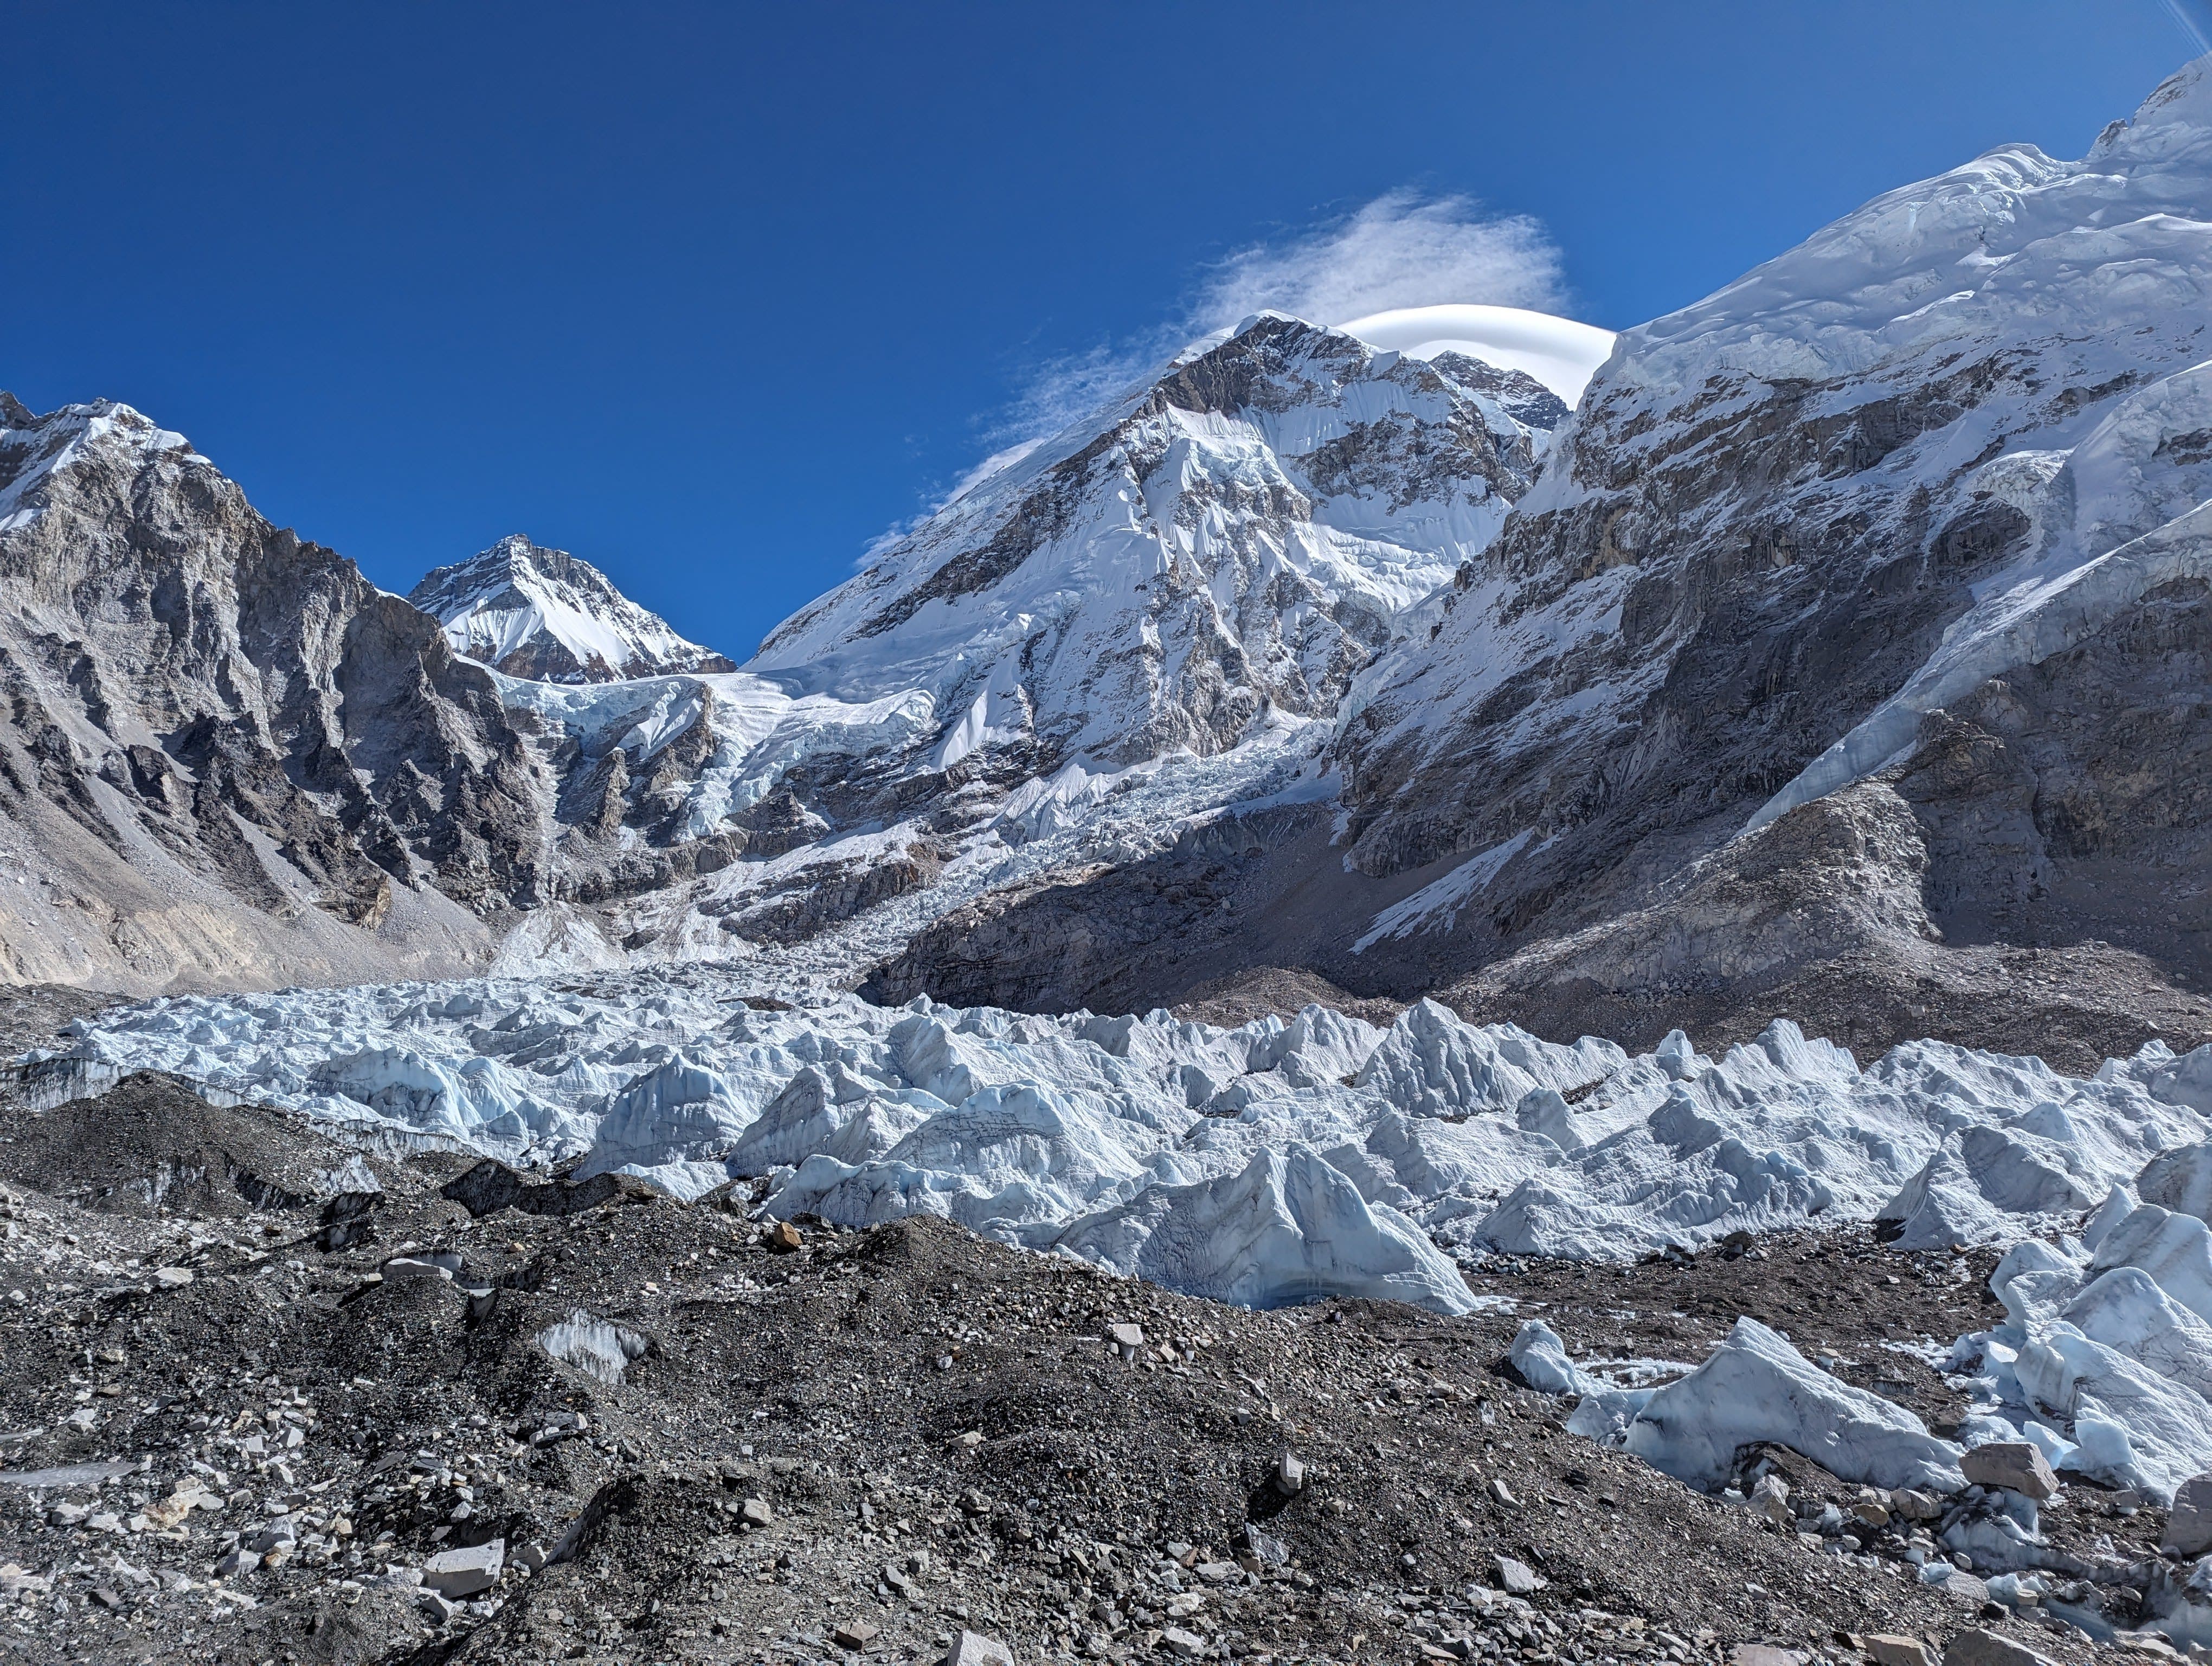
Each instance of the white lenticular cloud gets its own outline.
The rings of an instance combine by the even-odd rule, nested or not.
[[[1561,256],[1540,222],[1527,216],[1489,216],[1465,196],[1428,197],[1399,189],[1352,211],[1281,237],[1239,248],[1203,271],[1176,318],[1132,336],[1032,364],[1023,387],[984,435],[995,453],[931,503],[933,513],[1073,423],[1084,420],[1154,374],[1182,350],[1230,330],[1255,313],[1273,309],[1334,327],[1402,309],[1453,305],[1557,311],[1566,304]],[[863,557],[862,566],[920,521],[891,528]],[[1588,369],[1567,378],[1577,393]],[[1465,341],[1435,344],[1475,350]]]
[[[1472,199],[1457,196],[1427,199],[1402,190],[1386,194],[1348,216],[1312,228],[1285,242],[1255,244],[1232,254],[1208,272],[1190,322],[1200,330],[1226,328],[1255,312],[1271,308],[1330,325],[1397,308],[1460,302],[1555,311],[1565,303],[1560,254],[1540,222],[1526,216],[1485,217]]]

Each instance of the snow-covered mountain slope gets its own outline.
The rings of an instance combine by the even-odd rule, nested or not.
[[[1276,791],[1312,757],[1342,690],[1407,608],[1434,594],[1492,533],[1565,408],[1541,383],[1445,351],[1424,362],[1285,319],[1267,319],[1175,364],[1158,382],[965,496],[775,638],[748,672],[737,672],[623,598],[586,564],[514,538],[416,587],[447,643],[428,679],[410,671],[425,617],[393,597],[368,604],[408,640],[388,655],[313,641],[314,666],[282,699],[335,678],[307,736],[289,712],[257,726],[270,745],[247,819],[277,830],[280,879],[223,882],[187,961],[114,968],[112,949],[64,964],[30,952],[24,967],[137,990],[280,975],[223,945],[273,909],[298,933],[343,940],[350,974],[482,965],[522,918],[510,955],[604,965],[637,957],[779,952],[870,915],[880,915],[822,958],[823,976],[855,980],[932,914],[1058,857],[1082,862],[1131,850],[1114,800],[1174,809],[1142,834],[1152,843],[1238,795]],[[10,477],[8,535],[117,548],[103,574],[160,619],[173,574],[234,564],[239,538],[277,540],[210,463],[135,416],[88,416],[87,443],[21,412],[15,450],[46,461]],[[224,703],[229,687],[270,687],[264,638],[294,597],[222,581],[208,591],[203,639],[240,638],[252,668],[218,675],[157,647],[118,649],[117,680],[186,714]],[[436,779],[437,745],[408,754],[405,727],[317,751],[311,743],[388,689],[418,702],[417,721],[461,731],[489,701],[492,732]],[[83,701],[84,772],[128,781],[113,749],[141,742],[198,785],[176,722],[109,733],[110,706]],[[427,855],[345,856],[362,905],[331,891],[301,851],[381,820],[413,830]],[[465,901],[428,963],[356,937],[452,896]],[[46,481],[94,482],[100,532],[42,512]],[[111,632],[97,611],[52,622],[69,644]],[[292,958],[281,976],[315,978],[315,960]],[[91,836],[112,843],[116,818],[101,811]],[[319,551],[313,559],[359,584],[350,564]],[[62,598],[64,611],[98,599],[82,587]]]
[[[1161,801],[1154,786],[1171,777],[1173,809],[1138,841],[1146,849],[1240,796],[1280,791],[1286,748],[1319,778],[1318,745],[1351,678],[1395,629],[1412,628],[1528,487],[1565,404],[1537,380],[1445,350],[1425,362],[1286,318],[1267,316],[1182,358],[1158,380],[969,489],[881,553],[866,571],[779,628],[741,673],[623,682],[586,691],[504,685],[564,745],[556,839],[564,872],[607,873],[586,887],[607,915],[602,932],[643,953],[744,954],[787,947],[875,915],[818,957],[823,976],[851,980],[943,910],[994,886],[1037,877],[1048,850],[1079,867],[1133,854],[1109,800]],[[1073,849],[1060,836],[1087,824],[1097,836]]]
[[[433,621],[368,583],[349,561],[266,523],[208,459],[129,407],[102,401],[38,416],[0,394],[0,672],[9,699],[0,733],[0,962],[9,977],[135,990],[327,981],[483,964],[494,935],[483,914],[534,895],[541,842],[537,769],[486,672],[455,657]]]
[[[1889,192],[1698,305],[1629,331],[1593,381],[1539,482],[1444,606],[1434,638],[1403,638],[1362,675],[1344,708],[1340,743],[1353,861],[1370,873],[1458,872],[1424,922],[1377,920],[1370,954],[1411,942],[1462,967],[1644,903],[1656,883],[1742,830],[1874,769],[1905,763],[1934,720],[1960,767],[1924,768],[1911,788],[1936,927],[1982,937],[2106,936],[2196,966],[2208,920],[2179,873],[2204,851],[2199,791],[2153,786],[2142,761],[2160,756],[2193,780],[2204,731],[2195,694],[2211,641],[2197,507],[2212,490],[2203,363],[2212,352],[2212,91],[2201,63],[2168,82],[2076,162],[2008,145],[1941,177]]]
[[[1425,362],[1272,314],[1174,366],[1160,380],[978,483],[881,553],[866,571],[772,632],[746,670],[850,700],[924,690],[940,718],[928,766],[940,771],[1011,753],[1044,770],[1069,759],[1121,767],[1180,746],[1206,754],[1232,747],[1271,711],[1326,716],[1401,611],[1431,594],[1487,541],[1534,475],[1547,430],[1565,408],[1528,378],[1455,356]]]
[[[682,638],[665,621],[627,599],[596,568],[565,551],[540,546],[522,535],[510,535],[471,559],[430,571],[410,593],[408,600],[441,622],[455,651],[515,678],[562,683],[601,682],[684,672],[718,672],[735,668],[726,658]]]
[[[691,1197],[734,1177],[763,1177],[768,1210],[859,1224],[935,1213],[1010,1243],[1069,1251],[1185,1290],[1266,1306],[1332,1293],[1386,1296],[1459,1312],[1471,1299],[1442,1249],[1613,1258],[1818,1222],[1886,1220],[1907,1248],[2006,1240],[2089,1210],[2160,1153],[2212,1135],[2212,1049],[2177,1059],[2160,1045],[2081,1080],[2036,1062],[1922,1042],[1869,1066],[1786,1024],[1714,1061],[1678,1035],[1641,1057],[1601,1041],[1551,1045],[1510,1026],[1472,1026],[1425,1001],[1383,1030],[1321,1007],[1227,1030],[1152,1015],[1030,1017],[988,1009],[872,1006],[847,995],[740,1000],[726,970],[665,967],[554,986],[520,980],[168,1000],[78,1022],[65,1056],[93,1073],[156,1067],[363,1134],[453,1140],[516,1163],[580,1158],[580,1175],[622,1168]]]

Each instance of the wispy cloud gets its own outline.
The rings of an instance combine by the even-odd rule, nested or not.
[[[1450,302],[1494,304],[1557,311],[1565,301],[1560,254],[1540,222],[1526,216],[1486,217],[1476,203],[1462,196],[1428,199],[1404,191],[1386,194],[1351,214],[1279,242],[1261,242],[1233,253],[1206,272],[1188,322],[1201,331],[1230,327],[1257,311],[1271,308],[1332,325],[1390,308]]]
[[[989,430],[993,444],[1053,432],[1090,412],[1157,369],[1186,345],[1234,326],[1254,313],[1273,309],[1331,325],[1394,307],[1451,302],[1474,302],[1561,311],[1567,303],[1561,255],[1540,222],[1525,216],[1491,216],[1464,196],[1430,197],[1401,189],[1348,212],[1237,249],[1196,273],[1191,289],[1170,315],[1148,330],[1033,364],[1017,397]]]
[[[1452,302],[1485,303],[1564,311],[1567,301],[1560,253],[1540,222],[1524,216],[1492,216],[1464,196],[1433,197],[1401,189],[1358,208],[1234,250],[1196,272],[1187,292],[1152,326],[1075,351],[1034,360],[1023,368],[1008,404],[980,427],[992,454],[939,495],[917,520],[889,529],[862,557],[862,566],[927,517],[1057,433],[1150,377],[1187,346],[1230,329],[1257,311],[1277,310],[1332,325],[1395,307]]]

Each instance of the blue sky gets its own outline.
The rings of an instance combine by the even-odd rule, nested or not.
[[[0,171],[0,382],[36,409],[106,395],[188,433],[272,519],[349,554],[389,588],[518,530],[582,554],[688,633],[742,658],[775,621],[846,575],[872,540],[1097,378],[1248,301],[1461,284],[1431,301],[1551,301],[1579,319],[1620,328],[1695,299],[1872,195],[2013,139],[2071,156],[2200,46],[2203,0],[1481,4],[759,5],[341,7],[0,3],[9,73],[9,134]]]

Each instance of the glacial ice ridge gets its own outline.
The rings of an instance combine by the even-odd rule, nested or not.
[[[633,1173],[690,1198],[738,1175],[767,1179],[765,1210],[860,1224],[937,1213],[1009,1244],[1070,1254],[1184,1291],[1261,1307],[1340,1293],[1393,1298],[1452,1313],[1473,1299],[1454,1266],[1503,1252],[1613,1261],[1749,1231],[1879,1219],[1908,1247],[2006,1241],[2055,1225],[2077,1231],[2088,1206],[2155,1170],[2172,1195],[2206,1189],[2173,1153],[2211,1139],[2212,1048],[2179,1058],[2159,1043],[2082,1080],[2037,1061],[1916,1041],[1868,1064],[1784,1021],[1713,1060],[1678,1032],[1644,1055],[1595,1038],[1560,1046],[1509,1025],[1474,1025],[1426,1000],[1383,1029],[1319,1006],[1225,1030],[1170,1016],[1032,1015],[915,1002],[882,1009],[845,994],[768,1000],[726,967],[665,964],[562,983],[503,978],[149,1000],[77,1023],[66,1055],[118,1069],[154,1068],[385,1140],[428,1137],[523,1165]],[[2193,1308],[2212,1314],[2212,1270]]]

